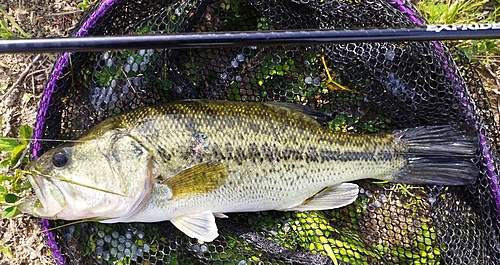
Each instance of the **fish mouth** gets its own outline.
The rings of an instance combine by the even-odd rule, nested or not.
[[[27,200],[20,205],[20,209],[23,211],[31,214],[38,217],[49,218],[56,218],[57,214],[63,210],[65,203],[64,195],[56,184],[50,179],[46,177],[37,175],[36,171],[31,171],[30,169],[30,174],[27,175],[27,178],[31,184],[36,196],[31,196],[25,199]]]

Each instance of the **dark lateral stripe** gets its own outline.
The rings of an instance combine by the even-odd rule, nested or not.
[[[212,145],[210,150],[215,160],[232,160],[241,161],[252,160],[256,162],[263,161],[277,161],[286,160],[312,162],[345,162],[362,160],[363,161],[371,161],[375,160],[382,161],[388,161],[394,159],[394,154],[386,151],[385,152],[381,151],[377,152],[372,150],[358,151],[352,151],[350,150],[344,151],[328,149],[319,149],[312,147],[301,150],[290,148],[279,148],[267,144],[259,145],[252,143],[245,147],[239,146],[235,146],[229,143],[226,143],[223,152],[219,146]]]

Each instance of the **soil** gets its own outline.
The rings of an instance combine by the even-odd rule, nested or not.
[[[500,116],[499,112],[500,108],[500,58],[491,58],[487,64],[478,64],[477,68],[481,77],[486,93],[487,94],[494,117],[497,124],[500,124]],[[498,138],[497,141],[500,141]]]
[[[0,54],[0,118],[1,122],[0,135],[4,136],[15,137],[20,126],[26,124],[33,126],[35,121],[38,104],[45,84],[57,54],[42,54],[34,61],[38,54]],[[0,0],[0,7],[7,11],[8,13],[31,38],[62,37],[67,35],[81,17],[82,13],[77,6],[78,0]],[[11,219],[0,219],[0,265],[7,264],[55,264],[45,243],[45,239],[39,228],[39,219],[24,215]],[[22,33],[17,30],[9,23],[9,32],[19,37],[23,37]],[[0,20],[5,21],[6,17],[0,13]]]
[[[0,118],[2,122],[0,128],[0,135],[15,137],[20,126],[26,124],[33,126],[35,121],[39,101],[45,84],[57,54],[40,54],[35,63],[34,60],[39,54],[0,54]],[[82,15],[81,11],[76,4],[82,0],[0,0],[0,6],[8,12],[28,35],[33,38],[60,37],[67,36]],[[55,264],[45,243],[45,239],[39,228],[38,219],[25,215],[21,215],[13,219],[0,219],[0,265],[7,264]],[[500,63],[493,58],[488,65],[480,65],[480,72],[486,87],[490,102],[498,120],[498,110],[500,106],[500,83],[498,79],[500,75]],[[15,35],[22,37],[22,33],[13,28],[9,22],[9,30]],[[5,21],[6,17],[0,14],[0,20]],[[10,249],[12,254],[8,255],[6,249]]]

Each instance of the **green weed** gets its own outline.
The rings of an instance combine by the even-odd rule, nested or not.
[[[27,163],[29,159],[28,157],[24,157],[23,155],[28,145],[33,133],[33,128],[26,125],[21,126],[18,134],[19,138],[0,137],[0,151],[2,159],[0,162],[0,168],[6,171],[6,174],[0,174],[0,204],[2,207],[2,218],[11,218],[20,213],[17,205],[23,193],[31,188],[30,182],[23,177],[23,172],[19,170],[12,172],[13,167],[20,163]]]
[[[79,8],[83,11],[85,12],[92,8],[97,2],[97,0],[91,1],[93,0],[83,0],[83,1],[78,3],[77,6]]]
[[[0,12],[3,16],[4,17],[0,22],[0,36],[2,39],[23,38],[28,38],[30,37],[20,26],[15,20],[12,16],[10,16],[6,10],[0,6]],[[11,26],[18,31],[20,35],[15,34],[11,29],[9,25]]]
[[[12,259],[13,257],[12,249],[8,246],[6,246],[2,244],[0,246],[0,253],[1,253],[8,259]]]
[[[426,19],[432,24],[460,24],[483,23],[494,23],[498,21],[498,16],[500,9],[498,6],[491,12],[485,10],[485,6],[490,0],[423,0],[418,3],[417,7],[423,14]],[[491,57],[500,52],[500,41],[496,39],[484,39],[480,40],[465,40],[457,42],[457,47],[462,50],[471,61],[481,61],[486,64]]]

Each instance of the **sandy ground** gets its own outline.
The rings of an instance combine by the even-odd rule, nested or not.
[[[2,122],[0,129],[0,134],[4,136],[16,136],[19,126],[25,124],[33,126],[40,97],[57,54],[42,54],[37,58],[38,54],[1,54],[0,59],[0,118]],[[78,0],[0,0],[0,6],[8,12],[29,36],[38,38],[66,36],[81,16],[81,12],[77,7]],[[0,247],[11,251],[11,256],[5,253],[0,252],[0,265],[7,264],[55,264],[45,243],[45,239],[39,228],[38,219],[25,215],[12,219],[6,219],[0,220]],[[9,31],[16,36],[24,35],[9,24]],[[6,17],[0,13],[0,20],[5,21]]]
[[[2,122],[0,129],[0,134],[4,136],[15,136],[20,125],[27,124],[33,126],[40,96],[53,64],[56,54],[41,54],[34,63],[37,54],[2,54],[0,58],[0,118]],[[78,0],[0,0],[0,6],[7,11],[30,37],[46,37],[67,36],[69,31],[73,28],[77,20],[82,16],[77,7]],[[12,257],[0,251],[0,265],[7,264],[54,264],[49,251],[45,245],[43,236],[39,228],[37,219],[23,215],[12,219],[0,220],[0,249],[4,248],[11,249]],[[489,93],[492,106],[496,110],[500,107],[497,99],[500,92],[498,77],[500,70],[494,58],[488,66],[478,65],[481,70],[482,76]],[[9,29],[14,35],[22,36],[21,32],[9,25]],[[0,13],[0,21],[7,18]]]

